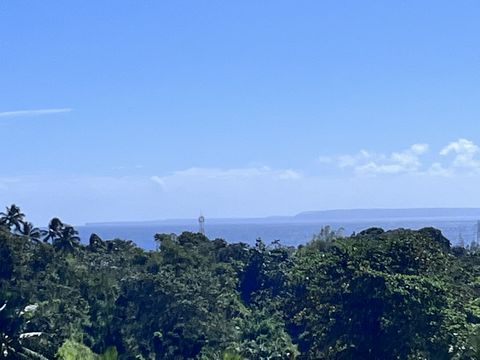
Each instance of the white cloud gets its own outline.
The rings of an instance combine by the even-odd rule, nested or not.
[[[165,176],[155,176],[149,177],[152,181],[160,185],[165,191],[171,186],[177,186],[181,184],[190,183],[192,179],[201,182],[207,181],[222,182],[237,182],[241,180],[260,179],[275,181],[297,180],[302,178],[302,174],[291,169],[277,170],[272,169],[266,166],[260,167],[234,168],[231,169],[205,168],[194,167],[184,170],[177,171]]]
[[[192,175],[202,173],[198,168],[187,175],[172,174],[159,178],[166,181],[169,191],[162,191],[156,179],[146,176],[117,177],[113,176],[69,176],[65,175],[43,176],[24,176],[13,181],[0,177],[0,183],[8,183],[8,189],[0,190],[1,208],[12,203],[19,205],[31,221],[39,225],[45,225],[53,216],[59,216],[67,223],[78,224],[94,221],[129,220],[149,220],[165,218],[195,218],[201,211],[208,217],[241,217],[292,214],[311,209],[387,207],[437,207],[452,206],[465,207],[476,206],[475,202],[480,195],[478,184],[480,176],[430,176],[423,172],[415,176],[367,177],[351,177],[347,176],[329,177],[306,175],[292,181],[279,179],[279,174],[283,176],[290,173],[284,170],[270,170],[270,175],[235,178],[205,178]],[[217,169],[213,172],[232,172]]]
[[[393,174],[418,172],[422,165],[420,160],[420,156],[426,153],[429,148],[428,144],[415,144],[405,150],[400,152],[394,152],[388,155],[371,152],[366,150],[362,150],[358,153],[353,155],[342,155],[335,157],[320,157],[322,163],[327,163],[326,158],[330,163],[334,163],[340,168],[352,168],[356,174]]]
[[[461,138],[451,142],[445,146],[437,153],[429,157],[430,163],[427,162],[421,157],[429,151],[429,145],[424,143],[414,144],[407,149],[399,152],[393,152],[390,154],[385,154],[362,150],[355,154],[348,154],[337,156],[322,156],[318,158],[319,162],[325,164],[333,164],[342,169],[350,169],[355,173],[359,175],[402,174],[413,174],[437,176],[447,176],[480,174],[480,147],[472,141],[464,138]]]
[[[406,167],[400,164],[381,164],[374,162],[369,162],[369,163],[355,167],[355,172],[363,174],[396,174],[404,172],[410,172],[409,168]]]
[[[55,114],[72,112],[72,108],[52,108],[50,109],[44,109],[24,110],[8,111],[4,112],[0,112],[0,118],[9,118],[20,117],[35,116]]]
[[[156,183],[160,185],[162,188],[162,189],[166,190],[166,185],[165,181],[162,177],[156,176],[151,176],[150,179],[151,180]]]
[[[471,169],[480,170],[480,161],[477,157],[480,152],[480,148],[476,144],[469,140],[465,139],[459,139],[456,141],[452,142],[445,147],[440,151],[440,155],[445,156],[451,154],[455,154],[452,164],[454,167]]]
[[[275,176],[279,179],[284,180],[296,180],[302,178],[302,176],[300,173],[290,169],[285,170],[281,171]]]
[[[376,160],[382,160],[385,156],[370,152],[366,150],[361,150],[360,152],[354,155],[341,155],[337,157],[337,163],[340,168],[356,167],[358,165],[367,161]]]
[[[31,221],[44,225],[52,216],[61,216],[67,223],[78,224],[91,221],[133,220],[187,217],[195,217],[202,211],[210,217],[253,216],[260,216],[300,211],[308,206],[291,209],[295,194],[306,191],[303,187],[311,181],[293,169],[274,169],[265,166],[227,169],[209,168],[192,168],[173,172],[164,176],[149,176],[137,175],[133,176],[59,175],[32,175],[11,179],[0,176],[0,207],[16,202],[27,214],[33,214]],[[309,201],[309,197],[301,195],[302,199]]]
[[[437,162],[434,162],[430,167],[427,172],[427,174],[435,176],[452,176],[454,173],[452,169],[450,168],[445,168],[441,163]]]
[[[388,207],[418,207],[473,206],[480,195],[480,189],[477,185],[480,178],[480,173],[455,172],[456,168],[438,162],[428,163],[424,161],[421,169],[414,173],[404,171],[406,164],[413,163],[409,157],[375,154],[369,153],[370,160],[363,160],[350,167],[351,175],[341,174],[337,176],[323,176],[301,173],[291,169],[275,169],[263,166],[227,169],[213,168],[192,168],[158,176],[113,176],[33,175],[7,178],[0,176],[0,209],[12,203],[18,204],[35,224],[45,225],[52,216],[59,216],[68,223],[78,224],[89,221],[134,220],[187,217],[194,218],[202,211],[207,217],[237,217],[291,214],[310,209]],[[353,176],[356,167],[364,166],[363,172],[369,174],[393,174],[398,176]],[[421,152],[411,147],[397,154]]]
[[[419,155],[423,154],[427,152],[429,148],[429,145],[424,143],[422,144],[415,144],[410,147],[411,151]]]
[[[99,176],[47,175],[11,177],[0,177],[0,207],[16,202],[26,213],[39,217],[31,219],[38,224],[46,224],[52,216],[61,216],[68,223],[81,223],[86,221],[137,220],[179,217],[195,217],[202,211],[210,217],[262,216],[280,214],[293,214],[307,209],[371,207],[400,207],[475,206],[475,201],[480,195],[480,189],[477,185],[480,178],[480,172],[474,166],[480,157],[479,147],[469,140],[460,139],[425,155],[429,149],[428,144],[415,144],[402,151],[379,153],[363,150],[355,154],[319,158],[318,161],[346,170],[332,176],[308,174],[290,168],[278,169],[255,164],[243,167],[229,168],[207,168],[195,167],[152,176]],[[376,176],[353,176],[354,174]]]

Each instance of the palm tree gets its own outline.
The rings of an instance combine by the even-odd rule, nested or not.
[[[20,231],[21,229],[21,225],[23,224],[25,215],[21,212],[19,207],[14,204],[13,203],[10,207],[6,207],[6,212],[4,213],[0,213],[0,225],[4,225],[8,227],[10,229],[14,227],[16,231]]]
[[[64,228],[64,225],[62,221],[58,218],[54,218],[49,222],[48,229],[48,230],[44,239],[42,241],[47,242],[51,239],[52,243],[56,240],[61,237],[62,232]]]
[[[38,242],[42,239],[41,238],[47,234],[47,231],[39,229],[40,228],[35,227],[32,223],[28,222],[24,222],[20,233],[25,236],[26,236],[32,240]]]
[[[73,251],[77,247],[80,242],[80,239],[78,235],[78,231],[75,230],[73,226],[67,225],[62,229],[59,237],[53,241],[53,246],[60,250],[69,251]]]

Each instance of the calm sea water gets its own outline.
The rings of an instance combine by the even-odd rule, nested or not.
[[[312,238],[313,234],[318,233],[322,226],[329,225],[334,229],[344,228],[343,235],[349,235],[354,232],[358,232],[371,227],[380,227],[386,230],[402,228],[418,229],[431,226],[439,229],[454,245],[463,244],[467,245],[477,239],[477,220],[438,220],[427,219],[423,220],[390,220],[351,222],[309,223],[243,224],[206,224],[205,228],[207,236],[212,239],[217,238],[222,238],[232,243],[237,242],[242,242],[253,244],[258,237],[268,243],[274,240],[280,240],[283,244],[296,246],[307,242]],[[184,231],[198,231],[198,225],[193,224],[189,225],[93,225],[78,227],[82,241],[87,242],[92,232],[105,239],[112,239],[117,238],[131,240],[141,247],[147,249],[155,249],[155,244],[153,238],[156,233],[174,233],[178,234]]]

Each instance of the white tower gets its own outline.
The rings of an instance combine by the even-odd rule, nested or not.
[[[200,234],[205,235],[205,225],[204,227],[205,221],[205,217],[202,215],[200,215],[199,219],[198,217],[199,227],[199,233],[202,233]]]

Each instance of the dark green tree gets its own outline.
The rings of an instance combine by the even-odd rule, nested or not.
[[[58,218],[55,217],[50,220],[47,233],[45,235],[44,242],[48,242],[50,241],[52,242],[56,240],[62,236],[62,233],[65,226],[62,221]]]
[[[13,203],[10,207],[6,207],[6,212],[0,213],[0,225],[6,225],[9,229],[13,229],[20,232],[24,219],[25,215],[21,212],[19,207],[14,204]]]
[[[22,225],[21,229],[20,234],[25,236],[29,238],[30,240],[38,242],[47,234],[47,231],[39,229],[40,228],[35,227],[32,223],[25,221]]]
[[[65,225],[61,230],[59,236],[53,239],[52,245],[53,245],[55,249],[69,252],[73,252],[78,246],[80,242],[80,238],[78,235],[78,231],[75,230],[73,226]]]

